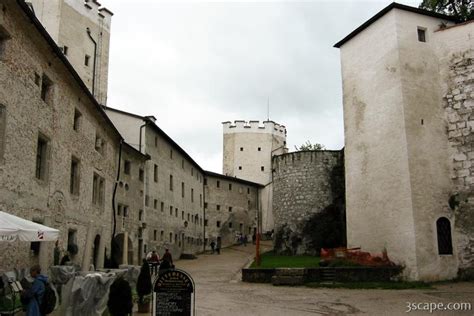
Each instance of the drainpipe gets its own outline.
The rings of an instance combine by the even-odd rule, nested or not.
[[[94,96],[95,98],[95,87],[96,69],[96,65],[97,47],[97,43],[93,38],[89,27],[87,27],[86,31],[91,41],[93,42],[94,46],[94,53],[93,68],[92,87],[92,93]]]
[[[111,256],[111,260],[113,260],[114,256],[114,252],[113,252],[115,248],[114,245],[114,239],[116,231],[116,221],[117,223],[116,214],[116,199],[117,187],[120,180],[121,161],[122,151],[123,139],[120,140],[119,149],[119,155],[117,173],[117,177],[114,186],[112,199],[113,221],[113,229],[111,241],[111,247],[110,252]]]
[[[203,181],[202,179],[203,185],[203,195],[202,199],[203,215],[203,253],[205,253],[206,247],[206,226],[206,210],[204,206],[205,204],[205,193],[204,176],[204,172],[203,175]]]
[[[140,126],[139,137],[139,150],[142,154],[142,130],[146,125],[147,127],[148,121],[144,121],[146,122],[144,124]]]

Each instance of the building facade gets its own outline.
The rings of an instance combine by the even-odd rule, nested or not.
[[[111,196],[116,177],[117,149],[122,138],[65,57],[25,3],[11,0],[0,4],[0,173],[0,208],[6,212],[56,228],[60,230],[60,248],[70,251],[72,262],[88,268],[91,263],[102,268],[107,253],[110,253],[112,206]],[[53,263],[53,243],[28,243],[27,242],[1,243],[2,263],[1,269],[24,267],[39,263],[45,268]]]
[[[30,0],[31,7],[36,16],[40,21],[68,59],[89,89],[100,104],[105,105],[107,101],[108,73],[111,19],[113,13],[95,0]]]
[[[404,273],[407,279],[429,281],[453,278],[460,275],[472,273],[474,266],[473,242],[474,238],[472,203],[471,149],[472,135],[469,118],[471,111],[473,82],[472,54],[474,47],[474,23],[455,24],[453,18],[393,3],[380,12],[337,44],[341,53],[344,109],[347,222],[347,239],[349,247],[359,247],[370,252],[380,252],[386,248],[390,258],[405,267]]]
[[[222,247],[230,246],[237,242],[237,236],[242,235],[247,236],[248,240],[252,240],[252,236],[256,234],[259,205],[259,193],[262,185],[252,182],[207,171],[206,170],[205,175],[204,189],[205,197],[204,209],[205,213],[206,237],[208,244],[212,241],[216,242],[220,237]]]
[[[261,190],[260,197],[262,213],[262,232],[273,231],[274,225],[272,206],[272,157],[287,152],[286,143],[286,127],[272,121],[264,121],[261,125],[259,121],[249,121],[237,120],[233,123],[229,121],[223,123],[223,174],[228,176],[235,177],[261,184],[264,186]]]

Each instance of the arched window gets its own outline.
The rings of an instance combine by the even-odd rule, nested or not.
[[[445,218],[446,217],[442,217],[438,219],[436,223],[437,231],[438,247],[438,251],[440,255],[449,255],[453,254],[451,227],[449,219]]]

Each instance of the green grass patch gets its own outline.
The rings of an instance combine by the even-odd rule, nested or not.
[[[420,282],[353,282],[331,283],[325,283],[313,282],[305,284],[307,287],[316,288],[334,288],[357,289],[383,289],[392,290],[415,289],[433,289],[432,285],[428,283]]]
[[[261,254],[261,265],[257,267],[255,261],[251,264],[250,268],[303,268],[318,267],[319,265],[320,257],[312,256],[300,255],[292,256],[278,255],[272,251]]]

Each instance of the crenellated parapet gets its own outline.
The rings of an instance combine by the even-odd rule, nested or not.
[[[286,127],[273,121],[265,121],[261,122],[257,120],[252,120],[248,121],[242,120],[236,120],[233,122],[229,121],[223,122],[222,121],[224,134],[237,133],[259,133],[272,134],[277,135],[282,137],[286,137]]]
[[[102,4],[95,0],[63,0],[77,11],[91,20],[97,23],[101,23],[106,29],[110,29],[111,21],[113,14],[111,11],[101,5]]]

